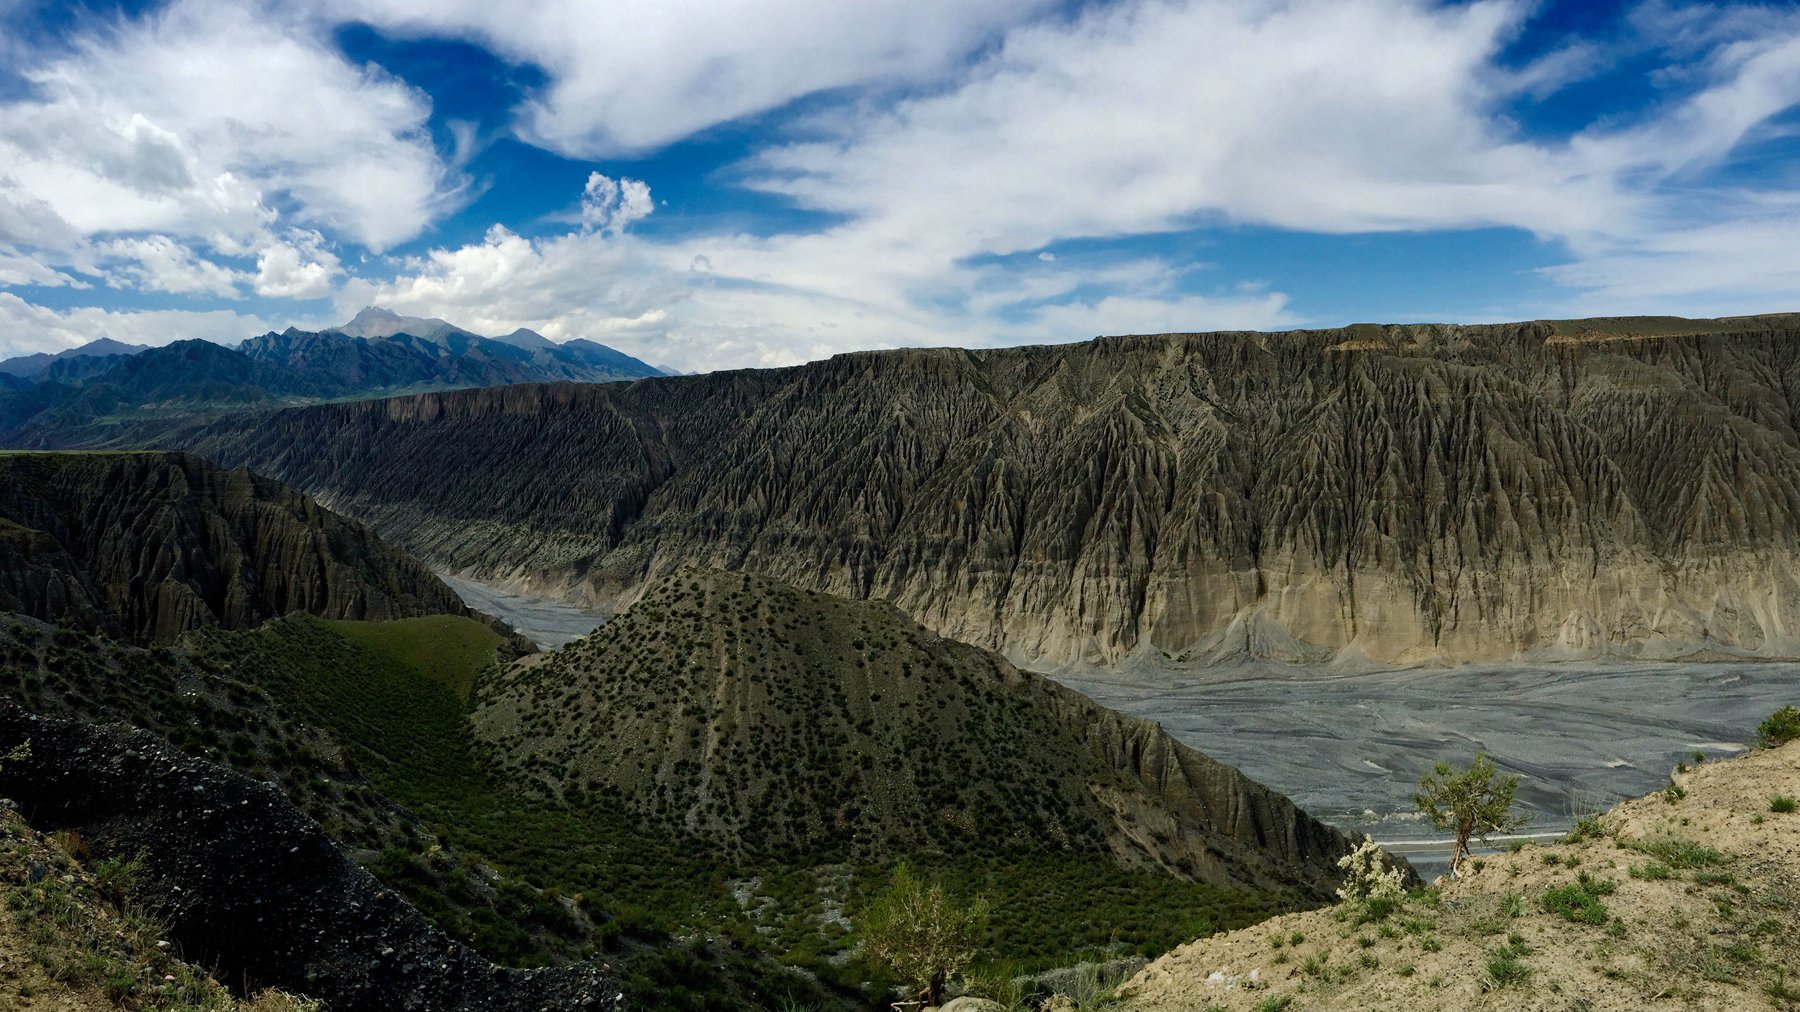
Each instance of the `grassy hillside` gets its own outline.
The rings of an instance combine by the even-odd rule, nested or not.
[[[1621,805],[1551,846],[1518,845],[1511,853],[1479,859],[1466,877],[1417,894],[1392,912],[1372,912],[1358,905],[1287,915],[1249,929],[1197,940],[1156,961],[1121,989],[1120,1012],[1378,1008],[1399,1010],[1478,1009],[1632,1012],[1646,1008],[1781,1012],[1800,1008],[1800,947],[1792,934],[1800,919],[1800,816],[1792,810],[1800,789],[1800,741],[1740,758],[1679,769],[1668,789]]]
[[[848,955],[855,941],[844,925],[889,871],[887,860],[870,857],[835,862],[752,856],[722,861],[715,848],[689,834],[667,832],[595,796],[575,801],[517,789],[509,776],[493,777],[466,734],[470,688],[497,655],[500,638],[475,621],[441,616],[384,623],[330,622],[295,615],[244,633],[204,629],[173,648],[137,649],[21,619],[0,622],[0,691],[38,710],[137,724],[191,751],[280,784],[369,867],[449,931],[497,960],[526,965],[594,955],[613,965],[631,997],[645,1009],[778,1008],[787,997],[820,1008],[875,1006],[878,984]],[[1022,969],[1048,968],[1099,955],[1159,952],[1197,933],[1252,923],[1284,908],[1277,894],[1214,887],[1121,866],[1090,848],[1003,851],[925,852],[921,863],[966,895],[983,894],[995,900],[985,958]],[[827,986],[781,971],[781,964],[806,969]]]
[[[503,774],[543,795],[577,805],[594,799],[624,809],[661,831],[693,837],[737,859],[835,861],[1064,855],[1231,886],[1325,891],[1347,841],[1260,785],[1168,737],[1155,723],[1125,717],[986,651],[940,638],[886,603],[847,600],[740,573],[689,570],[654,585],[634,607],[588,637],[551,655],[524,659],[482,686],[472,725]]]
[[[925,634],[890,606],[860,604],[736,575],[696,572],[658,586],[627,614],[553,655],[519,665],[485,686],[475,720],[477,736],[493,748],[499,770],[552,796],[577,802],[592,793],[669,832],[688,832],[732,857],[887,859],[901,853],[1077,852],[1104,859],[1106,832],[1088,781],[1114,778],[1027,693],[1010,686],[987,654]]]

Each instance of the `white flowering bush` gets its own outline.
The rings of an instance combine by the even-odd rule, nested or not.
[[[1345,870],[1344,884],[1337,890],[1337,895],[1343,902],[1359,904],[1369,909],[1390,909],[1405,898],[1404,877],[1401,869],[1390,862],[1386,854],[1369,836],[1365,835],[1363,842],[1351,853],[1339,859],[1338,867]]]

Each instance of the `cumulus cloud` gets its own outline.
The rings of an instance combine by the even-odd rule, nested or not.
[[[42,262],[37,258],[21,252],[9,244],[0,243],[0,287],[27,286],[86,288],[88,284],[62,271],[56,270]]]
[[[459,186],[434,148],[427,130],[429,98],[376,67],[351,65],[326,41],[286,20],[277,8],[212,0],[178,0],[161,10],[107,24],[86,23],[67,50],[17,70],[32,86],[30,94],[0,105],[0,159],[11,185],[0,187],[0,227],[10,228],[24,193],[33,217],[19,240],[53,246],[59,237],[115,232],[151,232],[236,246],[255,243],[285,207],[296,221],[329,228],[376,250],[410,238],[452,201]]]
[[[1262,287],[1136,238],[1216,228],[1225,247],[1238,224],[1306,233],[1420,232],[1497,227],[1526,230],[1569,261],[1543,274],[1591,311],[1734,311],[1800,292],[1786,238],[1800,218],[1791,180],[1740,174],[1726,191],[1711,174],[1766,140],[1800,97],[1800,13],[1776,7],[1639,5],[1627,18],[1630,40],[1575,40],[1521,64],[1507,55],[1537,8],[1530,0],[1132,0],[1076,6],[1045,0],[874,0],[853,6],[812,0],[686,0],[606,7],[570,0],[507,6],[480,0],[316,0],[243,12],[221,0],[177,0],[166,10],[85,35],[69,51],[26,69],[34,93],[0,108],[0,273],[0,284],[79,284],[84,275],[215,297],[246,288],[268,298],[330,298],[345,311],[373,301],[495,333],[526,325],[556,339],[586,335],[676,366],[779,364],[852,348],[1076,339],[1106,332],[1283,326],[1318,320],[1284,293],[1279,271]],[[426,136],[427,98],[377,68],[349,66],[325,39],[347,19],[396,35],[467,38],[544,71],[546,83],[514,111],[518,136],[563,154],[591,157],[650,151],[720,124],[765,115],[750,157],[710,178],[780,196],[829,224],[786,234],[633,229],[657,208],[648,182],[592,171],[567,234],[539,236],[519,221],[495,225],[480,241],[390,261],[392,276],[352,278],[336,251],[351,243],[378,251],[415,235],[455,200],[475,127],[448,123],[456,149],[446,162]],[[1603,67],[1616,45],[1663,61],[1649,106],[1572,129],[1522,129],[1517,113]]]
[[[189,247],[167,236],[156,234],[144,237],[112,240],[96,246],[96,252],[111,260],[125,262],[110,272],[109,282],[115,286],[130,286],[146,291],[180,294],[204,294],[228,299],[240,297],[237,285],[243,278],[241,273],[199,256]]]
[[[597,172],[590,174],[585,186],[580,209],[584,231],[621,232],[632,223],[650,215],[655,209],[648,185],[637,179],[616,179]]]
[[[1036,248],[1061,238],[1134,235],[1226,220],[1325,233],[1510,226],[1549,236],[1607,229],[1640,213],[1632,196],[1567,150],[1520,140],[1496,108],[1507,93],[1492,64],[1525,15],[1523,4],[1494,0],[1449,6],[1406,0],[1299,0],[1268,2],[1144,0],[1094,8],[1078,19],[1019,28],[959,86],[867,115],[844,138],[787,145],[761,154],[752,184],[812,207],[856,216],[895,236],[932,234],[961,251],[1002,253]]]
[[[258,295],[274,298],[307,299],[322,298],[332,293],[334,278],[341,273],[340,260],[327,247],[324,236],[315,230],[290,229],[286,241],[270,242],[258,251],[254,287]]]

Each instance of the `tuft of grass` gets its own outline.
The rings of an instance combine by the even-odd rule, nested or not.
[[[1496,950],[1487,961],[1485,986],[1489,989],[1500,989],[1521,984],[1529,978],[1532,972],[1532,968],[1521,960],[1521,955],[1509,945]]]
[[[1676,837],[1639,840],[1628,843],[1630,848],[1660,861],[1674,869],[1691,869],[1724,865],[1731,860],[1729,855],[1689,840]]]
[[[1597,893],[1582,883],[1570,883],[1548,890],[1540,903],[1545,912],[1559,915],[1569,922],[1601,925],[1607,922],[1608,914]]]
[[[1598,817],[1593,815],[1582,817],[1576,821],[1570,832],[1563,837],[1560,842],[1566,844],[1573,844],[1603,837],[1605,832]]]
[[[1775,795],[1770,798],[1769,805],[1769,810],[1774,813],[1781,814],[1790,814],[1795,812],[1798,806],[1795,797],[1786,795]]]

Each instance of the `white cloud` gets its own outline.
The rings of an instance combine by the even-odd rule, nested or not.
[[[1597,71],[1616,43],[1575,39],[1520,67],[1503,56],[1537,6],[1530,0],[1127,0],[1076,7],[1039,0],[973,4],[958,0],[697,0],[599,5],[573,0],[504,6],[484,0],[309,0],[307,21],[271,5],[246,14],[220,0],[178,0],[167,11],[87,35],[69,52],[27,69],[38,92],[0,111],[0,240],[1,284],[49,284],[111,274],[160,290],[223,294],[247,282],[264,298],[332,298],[340,310],[374,302],[496,333],[527,325],[557,339],[586,335],[675,366],[781,364],[853,348],[1077,339],[1105,332],[1282,326],[1304,322],[1276,270],[1266,286],[1172,255],[1105,253],[1105,240],[1203,228],[1244,224],[1311,233],[1523,228],[1571,258],[1545,275],[1595,312],[1724,310],[1789,301],[1800,291],[1786,230],[1800,223],[1800,202],[1771,177],[1764,191],[1722,192],[1708,174],[1757,143],[1800,97],[1800,14],[1776,8],[1639,6],[1623,46],[1666,62],[1652,80],[1670,99],[1562,136],[1521,130],[1515,111]],[[376,68],[348,66],[325,40],[336,20],[363,20],[390,34],[469,38],[546,71],[547,84],[516,111],[519,136],[557,151],[590,156],[643,151],[831,89],[841,89],[773,119],[776,141],[720,177],[832,215],[822,229],[783,236],[630,231],[657,207],[646,182],[593,171],[567,234],[533,239],[517,221],[496,225],[481,241],[405,259],[391,278],[347,278],[333,243],[384,246],[413,235],[457,197],[461,164],[483,143],[472,123],[446,124],[456,143],[447,163],[424,133],[428,99]],[[160,239],[255,266],[254,272],[166,248],[154,259],[134,245]],[[15,261],[35,247],[60,249],[31,268]]]
[[[934,80],[997,30],[1051,6],[1050,0],[867,0],[659,0],[598,4],[585,0],[540,0],[527,4],[505,4],[484,0],[313,0],[322,17],[369,23],[402,35],[471,37],[510,59],[543,67],[551,82],[520,111],[518,129],[527,140],[572,156],[605,157],[657,148],[712,126],[775,108],[812,93],[879,82]]]
[[[242,273],[200,257],[189,247],[164,235],[154,234],[144,237],[112,240],[98,245],[95,251],[110,259],[127,262],[111,270],[109,282],[116,286],[128,285],[147,291],[181,294],[201,294],[230,299],[241,296],[236,286],[243,278]]]
[[[88,288],[88,284],[64,272],[53,269],[35,257],[24,254],[9,244],[0,243],[0,287],[32,285],[55,287]]]
[[[583,229],[587,231],[619,232],[652,213],[654,206],[649,187],[641,180],[627,179],[616,180],[597,172],[590,174],[584,189],[580,210]]]
[[[197,338],[234,345],[248,336],[272,329],[268,323],[259,317],[227,311],[113,311],[91,307],[57,311],[27,302],[12,293],[0,292],[0,334],[5,334],[4,351],[8,356],[41,352],[55,353],[103,337],[136,344],[161,345],[180,340]]]
[[[288,241],[274,241],[258,251],[257,268],[254,284],[257,295],[274,298],[311,299],[324,297],[332,293],[334,278],[341,273],[340,261],[326,246],[324,237],[318,231],[293,229],[288,232]]]
[[[754,185],[820,209],[849,214],[895,238],[931,235],[953,253],[1031,250],[1061,238],[1135,235],[1224,220],[1319,232],[1356,232],[1512,225],[1549,236],[1607,229],[1640,213],[1633,198],[1583,161],[1553,147],[1518,140],[1494,108],[1508,94],[1492,63],[1524,16],[1523,4],[1495,0],[1445,7],[1412,0],[1297,0],[1270,2],[1145,0],[1093,9],[1079,20],[1018,29],[958,86],[864,117],[846,138],[796,144],[763,153]]]
[[[208,0],[177,0],[162,10],[109,24],[84,23],[68,50],[16,70],[33,85],[33,93],[0,106],[0,165],[37,211],[34,235],[8,237],[48,245],[59,228],[66,233],[153,232],[233,246],[255,243],[283,208],[293,221],[327,227],[378,250],[414,236],[453,199],[457,186],[426,132],[429,98],[375,67],[351,65],[325,41],[285,20],[276,7]],[[0,189],[0,228],[8,219],[6,192]]]

